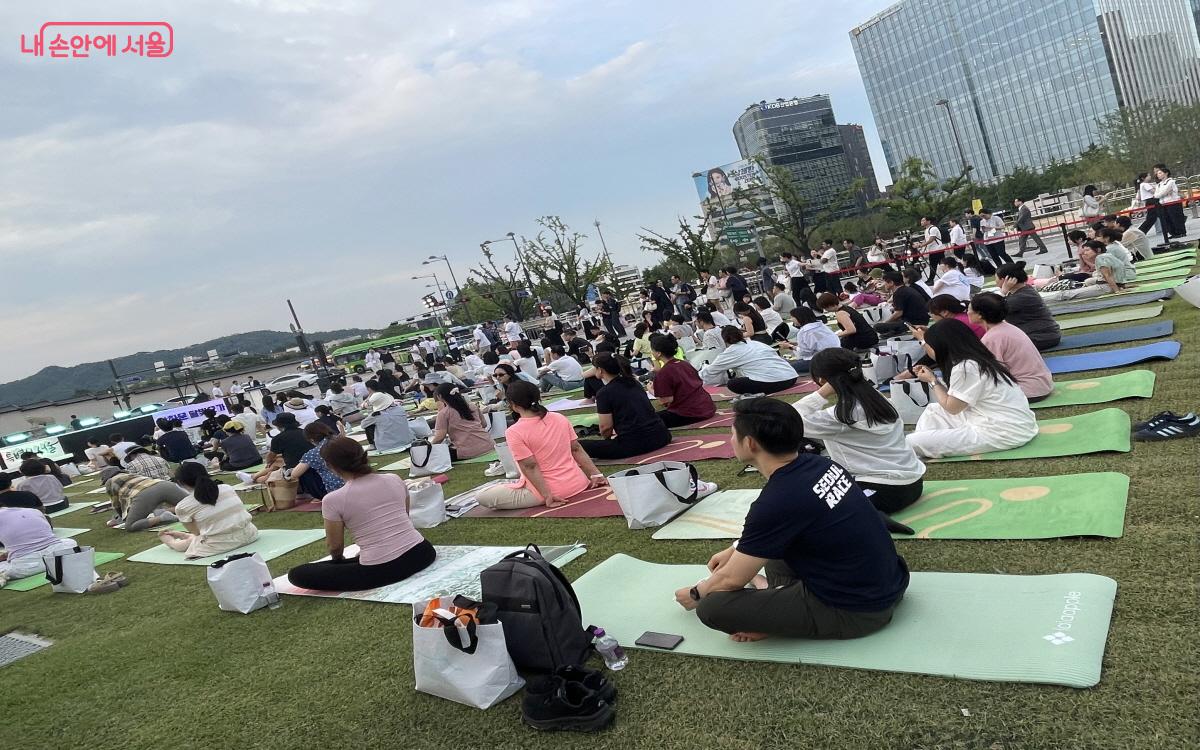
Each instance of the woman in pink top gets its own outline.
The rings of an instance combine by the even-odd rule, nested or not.
[[[477,407],[469,404],[462,396],[459,387],[447,383],[437,385],[435,396],[438,406],[433,433],[429,440],[430,444],[439,444],[448,438],[452,444],[451,451],[453,460],[474,458],[492,451],[494,446],[483,417]]]
[[[980,340],[1011,373],[1029,402],[1041,401],[1051,394],[1054,387],[1052,376],[1044,359],[1026,333],[1012,324],[1005,322],[1007,307],[1005,299],[993,293],[981,293],[972,298],[970,305],[970,316],[973,322],[983,325],[986,330]]]
[[[517,422],[508,428],[505,435],[508,447],[519,467],[521,479],[513,484],[499,484],[488,487],[477,494],[476,499],[480,506],[501,509],[516,509],[544,505],[549,508],[565,504],[566,499],[587,489],[608,485],[607,481],[580,446],[569,420],[561,414],[550,412],[538,402],[541,395],[538,386],[519,380],[507,388],[506,397],[512,411],[520,417]]]
[[[963,302],[949,294],[942,294],[932,297],[928,305],[930,314],[933,319],[930,324],[935,323],[939,320],[956,319],[968,326],[977,337],[982,338],[985,328],[981,325],[972,321],[969,317],[967,307]]]
[[[414,527],[408,515],[409,496],[404,481],[396,475],[375,473],[370,466],[366,451],[354,440],[342,435],[327,440],[321,449],[321,456],[330,470],[346,483],[343,487],[327,494],[321,503],[330,560],[300,565],[288,572],[288,580],[297,587],[328,591],[356,591],[376,588],[403,580],[431,565],[435,558],[435,549]],[[344,531],[350,530],[359,549],[358,555],[349,559],[344,556]]]

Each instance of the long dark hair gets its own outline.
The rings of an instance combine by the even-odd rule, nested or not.
[[[751,305],[744,302],[736,302],[733,307],[734,312],[739,315],[743,315],[750,318],[752,323],[753,332],[766,331],[766,324],[758,310]]]
[[[856,407],[861,407],[868,425],[892,423],[899,419],[899,415],[889,400],[885,399],[864,376],[859,358],[853,351],[842,348],[828,348],[818,352],[810,362],[810,372],[813,378],[830,384],[836,395],[835,418],[842,423],[850,426],[856,421],[854,414]]]
[[[806,306],[797,306],[791,310],[790,315],[801,327],[808,324],[818,322],[818,318],[812,309]]]
[[[636,385],[637,381],[633,374],[628,360],[621,356],[605,352],[597,355],[593,359],[593,366],[614,377],[618,380],[623,380],[628,383]]]
[[[444,402],[453,409],[465,420],[470,421],[475,418],[469,405],[459,391],[459,387],[448,383],[440,383],[436,389],[436,395]]]
[[[269,395],[264,395],[262,399],[262,408],[273,412],[279,410],[275,403],[273,397]]]
[[[182,463],[176,473],[175,482],[182,486],[192,488],[192,494],[199,503],[210,505],[215,505],[219,495],[219,488],[217,484],[208,473],[206,467],[198,462],[187,461]]]
[[[545,417],[548,411],[540,402],[541,393],[539,387],[526,381],[516,381],[509,386],[505,392],[506,399],[510,405],[514,405],[531,412],[540,418]]]
[[[931,314],[939,314],[948,313],[952,315],[956,315],[966,312],[966,307],[960,300],[952,295],[946,294],[940,294],[931,298],[928,305],[928,309]]]
[[[1006,382],[1013,385],[1016,381],[1011,373],[986,347],[970,328],[960,321],[952,318],[943,320],[928,328],[925,333],[925,343],[932,348],[936,361],[944,376],[945,380],[949,382],[953,367],[965,361],[975,361],[979,367],[981,374],[990,377],[997,383]]]

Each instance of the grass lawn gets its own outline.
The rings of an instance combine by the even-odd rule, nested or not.
[[[632,651],[630,665],[614,678],[620,689],[616,726],[593,737],[537,733],[521,725],[519,697],[483,712],[413,691],[409,607],[285,596],[282,609],[245,616],[219,611],[202,568],[115,562],[101,570],[124,570],[132,584],[116,594],[95,597],[53,596],[47,587],[26,594],[0,590],[0,632],[21,628],[55,640],[54,647],[0,670],[0,745],[16,748],[369,748],[373,747],[606,748],[1155,748],[1196,747],[1198,733],[1197,698],[1200,694],[1196,548],[1199,440],[1135,444],[1134,452],[1011,462],[931,464],[928,479],[1053,475],[1100,471],[1122,471],[1132,478],[1124,538],[1008,542],[908,541],[898,543],[912,570],[1026,574],[1089,572],[1112,577],[1120,586],[1100,685],[1089,690],[960,680],[832,668],[726,661]],[[629,531],[622,518],[597,519],[458,519],[426,532],[435,544],[523,545],[586,542],[590,552],[564,569],[572,579],[618,551],[656,562],[700,563],[726,544],[718,541],[651,541],[652,530]],[[1165,304],[1184,348],[1180,359],[1148,365],[1159,375],[1154,399],[1114,403],[1139,420],[1167,408],[1181,413],[1199,408],[1200,311],[1175,298]],[[103,515],[80,512],[56,519],[61,526],[93,528],[80,540],[101,550],[133,553],[155,545],[154,535],[107,530]],[[736,460],[699,463],[702,476],[730,489],[761,486],[757,475],[736,478]],[[309,528],[320,524],[319,513],[276,513],[256,516],[260,527]],[[452,471],[447,496],[482,482],[484,465],[461,465]],[[269,562],[274,574],[324,554],[318,543]],[[1040,410],[1042,420],[1100,409],[1103,405]]]

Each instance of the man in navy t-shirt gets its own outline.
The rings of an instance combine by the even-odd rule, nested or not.
[[[772,636],[845,639],[865,636],[887,625],[909,582],[909,573],[878,513],[844,469],[826,458],[797,452],[803,433],[802,421],[789,404],[768,397],[737,402],[732,434],[737,458],[756,467],[768,481],[747,514],[741,539],[733,546],[713,556],[707,565],[712,574],[694,587],[677,590],[676,599],[683,608],[695,611],[706,626],[730,633],[735,641],[750,641]],[[757,574],[765,566],[766,578]]]

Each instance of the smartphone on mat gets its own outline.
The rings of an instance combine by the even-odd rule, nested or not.
[[[684,640],[683,636],[646,631],[635,641],[635,645],[644,646],[668,650],[673,650]]]

